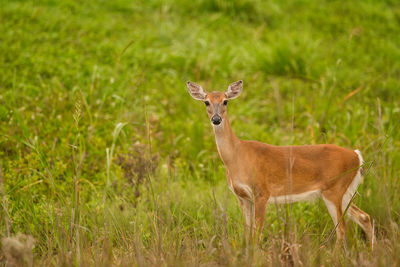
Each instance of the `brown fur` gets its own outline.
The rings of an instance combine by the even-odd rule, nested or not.
[[[219,154],[226,168],[227,178],[228,183],[237,197],[244,213],[247,227],[252,227],[254,218],[259,233],[261,232],[267,203],[270,198],[304,193],[316,190],[327,200],[336,207],[336,219],[339,220],[343,216],[342,203],[343,197],[356,175],[360,167],[360,161],[358,155],[352,150],[329,144],[296,146],[275,146],[255,141],[249,141],[241,140],[235,136],[230,125],[225,106],[223,102],[230,99],[229,95],[235,98],[240,94],[242,81],[231,84],[226,93],[218,92],[207,93],[198,85],[193,87],[188,83],[189,93],[196,92],[196,96],[201,95],[201,99],[194,97],[198,100],[208,101],[207,112],[210,119],[217,114],[222,118],[222,123],[213,127]],[[371,242],[373,238],[372,228],[368,214],[362,211],[351,203],[350,212],[350,217],[363,228]],[[344,221],[340,220],[337,230],[338,241],[343,240],[345,231]]]

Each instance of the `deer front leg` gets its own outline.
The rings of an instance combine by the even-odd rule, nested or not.
[[[255,231],[254,214],[254,205],[253,201],[243,198],[238,197],[239,201],[242,211],[244,219],[244,226],[245,238],[246,244],[249,244],[252,239],[253,236]]]
[[[255,237],[256,242],[259,242],[265,218],[266,206],[268,199],[267,197],[258,197],[253,201],[242,198],[239,198],[239,200],[242,210],[245,222],[245,234],[246,244],[249,244],[250,241],[253,241],[253,237]]]
[[[259,242],[262,231],[265,218],[266,208],[266,206],[268,201],[268,197],[266,197],[262,196],[255,199],[255,218],[257,231],[256,234],[256,241]]]

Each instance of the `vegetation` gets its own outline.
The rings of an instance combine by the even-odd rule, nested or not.
[[[0,196],[1,200],[0,238],[17,236],[32,245],[31,235],[35,239],[34,261],[37,266],[101,265],[167,265],[171,266],[226,265],[270,266],[281,265],[309,266],[322,265],[396,266],[400,264],[400,182],[400,127],[400,7],[397,1],[290,1],[212,0],[86,1],[66,0],[14,1],[0,1]],[[224,168],[216,150],[213,134],[203,104],[193,101],[186,91],[185,82],[191,80],[202,85],[207,90],[225,90],[230,82],[244,79],[244,91],[240,98],[229,103],[229,116],[235,133],[242,139],[254,139],[277,145],[331,143],[361,150],[368,166],[364,183],[354,201],[374,219],[377,238],[375,250],[370,250],[359,227],[352,223],[347,224],[347,250],[335,249],[335,237],[329,238],[334,227],[322,202],[295,204],[291,206],[269,206],[261,245],[249,248],[244,245],[243,222],[237,201],[226,185]],[[9,249],[4,248],[0,260],[4,265]]]

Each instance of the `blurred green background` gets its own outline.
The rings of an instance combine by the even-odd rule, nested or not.
[[[400,248],[396,241],[400,219],[399,153],[400,89],[400,4],[396,1],[283,1],[240,0],[94,1],[22,1],[0,0],[0,145],[2,214],[0,233],[2,237],[20,232],[31,235],[36,239],[35,261],[42,265],[111,264],[160,265],[193,264],[197,265],[274,264],[279,261],[279,247],[283,239],[292,244],[303,244],[299,259],[305,265],[342,264],[397,265]],[[374,219],[380,250],[369,251],[358,228],[349,223],[348,253],[336,258],[332,245],[322,252],[318,248],[334,227],[323,204],[294,204],[291,217],[286,207],[272,207],[268,209],[261,250],[250,256],[244,252],[242,218],[236,201],[226,185],[224,168],[218,156],[211,127],[203,104],[192,100],[184,84],[188,80],[201,84],[208,91],[224,91],[230,83],[240,79],[245,82],[242,96],[229,103],[229,117],[236,135],[243,139],[253,139],[277,145],[331,143],[361,150],[370,168],[355,200]],[[287,221],[292,223],[288,235]]]

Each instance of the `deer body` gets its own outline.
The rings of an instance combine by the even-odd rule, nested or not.
[[[275,146],[255,141],[240,140],[235,135],[230,125],[226,110],[227,101],[238,96],[242,89],[242,81],[230,85],[225,93],[217,92],[207,93],[198,85],[188,82],[189,93],[196,99],[206,102],[208,114],[213,126],[218,152],[226,168],[226,176],[229,187],[239,200],[245,219],[247,230],[255,226],[261,234],[267,203],[289,203],[322,197],[337,228],[337,238],[339,242],[343,240],[345,232],[345,225],[343,220],[339,221],[350,202],[362,178],[361,169],[363,162],[360,152],[329,144],[297,146]],[[373,231],[369,215],[351,203],[347,214],[354,221],[360,225],[373,245]]]

